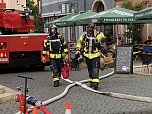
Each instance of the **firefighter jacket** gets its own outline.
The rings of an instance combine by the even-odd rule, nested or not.
[[[92,59],[100,56],[101,45],[102,43],[102,38],[105,38],[104,34],[101,32],[102,33],[96,32],[98,33],[94,34],[94,37],[89,37],[88,38],[87,33],[83,33],[79,38],[76,46],[76,50],[81,51],[85,57],[89,58],[87,59]]]
[[[54,36],[50,36],[50,34],[46,40],[44,40],[43,49],[43,56],[45,56],[47,52],[48,51],[49,51],[50,57],[50,58],[54,58],[58,59],[63,57],[63,53],[68,54],[68,51],[66,43],[63,37],[58,34]]]

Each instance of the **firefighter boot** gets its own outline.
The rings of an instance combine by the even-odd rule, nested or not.
[[[98,88],[99,83],[95,82],[94,81],[93,86],[94,90],[97,90]]]
[[[93,83],[94,82],[90,81],[90,87],[93,87]]]
[[[59,85],[59,80],[55,81],[54,82],[54,87],[58,87]]]

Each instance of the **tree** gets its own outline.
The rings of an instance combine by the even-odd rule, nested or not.
[[[143,2],[138,2],[134,4],[133,3],[133,2],[129,0],[125,0],[123,4],[122,3],[122,7],[128,9],[138,11],[142,9],[148,4],[150,3],[149,0],[141,1]]]
[[[139,43],[141,42],[141,37],[140,32],[143,26],[143,24],[129,24],[131,25],[127,25],[127,28],[128,32],[125,32],[124,36],[128,38],[131,37],[133,39],[132,43],[136,43],[134,42]],[[134,4],[133,5],[132,1],[129,0],[125,0],[123,4],[122,3],[122,7],[128,9],[136,11],[142,10],[148,3],[149,5],[149,1],[147,0],[140,2],[138,2]]]
[[[32,0],[26,0],[26,7],[30,9],[32,11],[31,14],[33,17],[34,15],[34,21],[33,19],[35,27],[34,32],[39,33],[45,32],[44,31],[43,27],[44,29],[43,20],[39,13],[39,10],[37,5],[34,4],[36,3]]]

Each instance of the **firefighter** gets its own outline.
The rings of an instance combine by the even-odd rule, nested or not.
[[[103,33],[101,32],[99,33],[96,29],[96,28],[95,24],[92,23],[88,25],[87,30],[87,31],[82,34],[79,38],[77,42],[76,49],[76,54],[81,54],[81,52],[83,56],[84,56],[88,70],[90,81],[90,87],[92,87],[96,90],[98,89],[99,81],[99,69],[100,61],[101,45],[104,41],[105,43],[105,37]]]
[[[68,60],[68,52],[67,45],[64,39],[57,31],[57,27],[56,25],[53,25],[49,26],[49,33],[48,37],[44,42],[43,49],[43,53],[42,62],[44,63],[46,62],[46,58],[45,58],[47,51],[49,51],[51,63],[53,68],[53,75],[54,87],[58,87],[59,85],[59,81],[61,76],[61,72],[64,62],[67,62]]]

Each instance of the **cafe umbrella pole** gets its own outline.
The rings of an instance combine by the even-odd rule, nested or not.
[[[17,77],[26,79],[25,80],[25,84],[24,97],[25,95],[24,100],[24,114],[26,114],[26,98],[27,86],[27,81],[28,79],[35,80],[33,78],[22,76],[17,76]]]
[[[116,35],[117,41],[117,45],[119,45],[119,41],[118,34],[118,22],[116,25]]]

